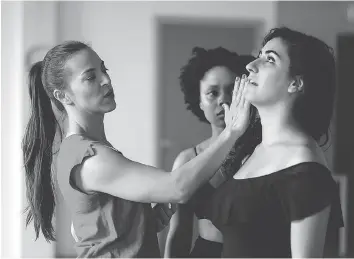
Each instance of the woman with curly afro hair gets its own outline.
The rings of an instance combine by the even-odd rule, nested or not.
[[[230,105],[236,77],[246,77],[247,72],[246,65],[255,59],[251,56],[241,56],[222,47],[207,50],[196,46],[192,51],[192,56],[186,65],[182,67],[179,79],[181,88],[187,108],[201,121],[210,124],[212,133],[210,137],[197,145],[182,151],[175,160],[173,168],[178,168],[203,152],[217,137],[225,127],[223,104]],[[208,198],[221,183],[231,178],[241,165],[243,159],[252,152],[254,148],[260,141],[261,130],[255,108],[251,107],[250,123],[246,132],[236,142],[228,157],[213,178],[206,184],[199,189],[187,204],[179,205],[177,210],[171,219],[169,231],[166,242],[165,257],[212,257],[210,258],[221,257],[223,238],[221,233],[205,216],[204,210],[208,202]],[[194,223],[194,214],[197,218],[197,227],[199,235],[191,252]]]

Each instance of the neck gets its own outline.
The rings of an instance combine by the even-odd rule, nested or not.
[[[212,137],[211,135],[210,141],[213,142],[221,133],[224,129],[224,127],[220,127],[213,125],[211,125],[212,133]]]
[[[281,142],[290,141],[294,140],[294,134],[300,131],[297,124],[294,120],[289,108],[279,105],[275,107],[257,108],[260,116],[262,127],[262,144],[266,146]]]
[[[106,138],[105,133],[103,120],[105,115],[101,114],[93,114],[72,112],[68,111],[68,120],[67,135],[76,134],[83,134],[88,137],[98,141],[107,142]]]

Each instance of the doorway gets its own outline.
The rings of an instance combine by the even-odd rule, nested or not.
[[[175,158],[182,150],[192,147],[203,141],[211,135],[210,125],[200,122],[197,117],[187,110],[184,101],[184,97],[179,85],[179,75],[181,67],[186,64],[192,53],[192,49],[197,46],[208,49],[212,48],[223,47],[231,51],[235,51],[239,54],[251,54],[257,47],[257,41],[264,32],[263,23],[260,21],[254,21],[198,19],[166,18],[157,18],[157,56],[158,64],[157,68],[159,89],[158,93],[159,107],[159,123],[158,127],[159,147],[159,159],[158,166],[166,171],[171,170]],[[161,254],[163,255],[168,228],[167,228],[159,234],[159,242]]]

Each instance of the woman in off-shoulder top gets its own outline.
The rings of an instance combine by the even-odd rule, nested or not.
[[[246,100],[256,107],[260,116],[262,127],[262,141],[230,181],[225,182],[210,198],[209,207],[207,216],[222,233],[224,243],[222,257],[323,257],[326,239],[330,238],[329,229],[337,229],[343,225],[337,186],[333,179],[321,146],[329,128],[333,107],[335,87],[335,64],[332,50],[321,40],[287,28],[283,27],[271,30],[265,38],[258,58],[247,65],[249,73],[245,94]]]

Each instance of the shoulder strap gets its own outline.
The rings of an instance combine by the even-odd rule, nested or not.
[[[194,146],[194,150],[196,157],[198,155],[197,151],[196,146]]]

